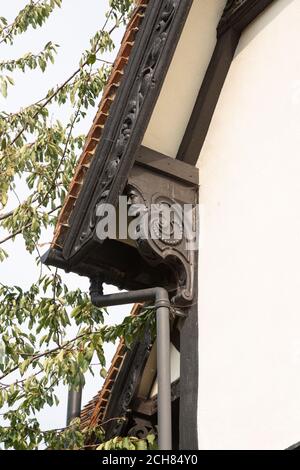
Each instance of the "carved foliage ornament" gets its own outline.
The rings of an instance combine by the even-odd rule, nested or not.
[[[85,243],[91,236],[96,226],[97,220],[96,214],[98,205],[107,202],[110,192],[112,186],[127,148],[131,135],[144,103],[146,97],[150,89],[155,86],[156,79],[155,76],[156,69],[162,52],[179,3],[179,0],[164,0],[161,13],[154,31],[154,37],[152,40],[152,44],[141,65],[139,73],[128,103],[115,145],[113,146],[101,176],[101,183],[97,189],[98,197],[94,203],[90,218],[86,227],[81,234],[79,245],[76,246],[77,251],[81,244]]]

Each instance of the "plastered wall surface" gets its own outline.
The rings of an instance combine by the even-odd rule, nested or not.
[[[199,330],[199,383],[198,428],[200,449],[283,449],[300,440],[300,53],[300,0],[277,0],[244,31],[227,78],[198,163],[200,171]]]

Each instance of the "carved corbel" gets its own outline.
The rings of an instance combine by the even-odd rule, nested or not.
[[[168,289],[174,293],[172,301],[175,305],[182,306],[190,304],[193,300],[195,289],[195,266],[197,255],[197,240],[192,240],[197,234],[197,186],[187,185],[175,179],[170,175],[165,175],[154,173],[150,166],[141,169],[136,164],[129,178],[126,193],[130,207],[135,214],[135,208],[143,207],[145,214],[138,214],[140,223],[136,227],[136,232],[134,237],[137,249],[150,266],[168,265],[174,274],[175,284]],[[188,218],[184,215],[187,208],[189,209]]]

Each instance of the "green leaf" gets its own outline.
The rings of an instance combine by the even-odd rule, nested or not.
[[[6,99],[7,95],[7,81],[4,79],[2,79],[1,84],[1,93]]]
[[[90,54],[87,59],[87,64],[90,64],[91,65],[95,63],[96,61],[96,54]]]
[[[154,434],[148,434],[147,438],[146,438],[149,444],[152,446],[154,445],[156,439]]]
[[[6,192],[3,192],[1,195],[1,201],[3,208],[7,203],[8,197]]]
[[[14,85],[14,81],[12,77],[8,76],[6,76],[6,77],[8,81],[11,85]]]
[[[32,360],[28,359],[24,361],[23,361],[19,367],[19,368],[21,375],[22,377],[28,368],[31,362],[31,361]]]
[[[147,442],[144,440],[138,440],[136,443],[136,449],[139,450],[147,450]]]

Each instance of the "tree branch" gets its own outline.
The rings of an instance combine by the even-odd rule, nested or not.
[[[65,343],[64,345],[58,346],[48,351],[45,351],[34,355],[30,354],[23,353],[21,354],[25,356],[32,357],[30,361],[29,366],[35,361],[41,358],[55,353],[59,351],[64,350],[66,349],[76,341],[84,337],[94,335],[100,334],[103,333],[99,331],[97,332],[92,332],[88,333],[88,332],[82,334]],[[7,371],[1,376],[0,377],[0,381],[1,381],[6,377],[17,370],[18,370],[23,361],[22,361],[8,371]]]
[[[31,226],[31,222],[22,227],[18,230],[4,238],[5,239],[0,240],[0,245],[6,242],[20,234],[25,230]],[[48,212],[48,215],[50,215],[56,211],[57,210],[61,208],[63,206],[59,206],[55,208]]]
[[[89,63],[88,59],[86,59],[81,66],[76,69],[71,76],[67,79],[57,88],[53,94],[49,96],[36,112],[34,113],[33,118],[34,120],[40,113],[53,99],[70,81],[72,81],[75,76]],[[26,125],[24,125],[10,143],[10,146],[14,145],[16,142],[23,134],[26,130]],[[108,35],[111,35],[116,28],[118,27],[117,23],[108,31]],[[103,32],[105,28],[108,21],[108,17],[107,19],[104,26],[101,31]],[[94,52],[96,53],[100,50],[101,46],[97,47]],[[5,158],[5,154],[0,158],[0,162]]]

